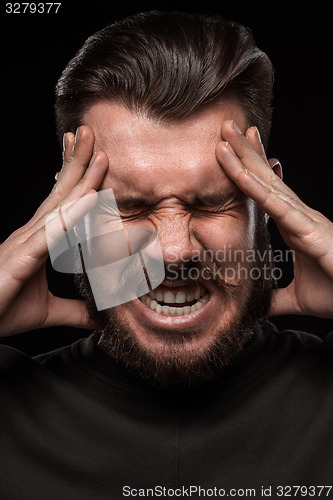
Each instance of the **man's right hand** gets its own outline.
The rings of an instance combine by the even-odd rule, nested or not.
[[[90,208],[94,196],[86,196],[87,202],[82,198],[87,194],[95,193],[101,184],[108,167],[108,159],[104,152],[93,153],[94,137],[92,130],[86,126],[80,126],[75,135],[70,132],[64,135],[64,144],[63,165],[57,181],[49,196],[38,209],[30,221],[11,235],[7,239],[0,247],[0,337],[40,328],[61,325],[82,328],[93,328],[83,301],[56,297],[49,291],[46,276],[46,262],[48,255],[48,247],[45,228],[45,223],[50,216],[55,215],[55,222],[61,207],[66,207],[66,222],[71,221],[71,229]]]

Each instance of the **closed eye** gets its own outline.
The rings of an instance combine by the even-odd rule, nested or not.
[[[191,212],[196,215],[202,215],[206,216],[220,214],[224,213],[226,211],[226,207],[224,207],[220,206],[222,207],[217,207],[213,208],[209,207],[191,207]]]
[[[148,216],[151,212],[151,210],[147,209],[142,209],[144,210],[133,212],[134,213],[125,212],[121,213],[120,211],[120,216],[122,220],[128,220],[128,221],[140,219],[144,219],[148,217]]]
[[[191,212],[196,216],[205,216],[203,217],[217,216],[225,214],[233,214],[233,213],[241,210],[245,203],[245,198],[243,199],[235,199],[228,203],[218,206],[211,207],[207,206],[191,207]]]
[[[184,203],[187,208],[188,212],[196,216],[216,216],[237,208],[238,206],[243,205],[246,198],[247,197],[239,191],[232,193],[221,193],[221,192],[196,196],[193,203],[188,204]],[[155,204],[143,199],[134,197],[116,199],[121,219],[130,221],[146,219],[149,215],[153,214],[158,203]]]

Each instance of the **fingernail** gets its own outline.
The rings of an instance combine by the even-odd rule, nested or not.
[[[232,154],[236,155],[235,151],[234,150],[231,145],[230,145],[228,141],[226,141],[225,146],[229,149]]]
[[[253,174],[252,175],[252,171],[251,173],[246,167],[244,170],[244,171],[246,174],[253,178],[255,178]]]
[[[79,141],[81,134],[81,129],[79,126],[76,131],[74,145]]]
[[[234,121],[232,118],[231,122],[232,126],[237,133],[241,135],[242,135],[242,132],[238,126]]]
[[[255,130],[256,128],[257,137],[260,143],[262,143],[261,136],[258,128],[256,125]]]
[[[70,144],[70,136],[73,134],[70,132],[65,132],[63,135],[63,152],[64,154]]]
[[[68,142],[67,140],[66,133],[64,133],[63,136],[62,144],[63,146],[63,151],[64,153],[67,147]]]
[[[81,135],[81,131],[79,126],[76,130],[75,135],[74,142],[72,147],[72,151],[71,154],[73,155],[75,151],[76,146],[79,141]]]

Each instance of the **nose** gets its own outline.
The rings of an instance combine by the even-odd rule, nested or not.
[[[190,219],[190,215],[164,215],[160,220],[157,227],[158,235],[163,255],[165,265],[172,263],[180,264],[184,262],[188,262],[193,259],[194,255],[198,256],[198,252],[200,252],[201,247],[200,243],[196,240],[195,235],[191,229]]]

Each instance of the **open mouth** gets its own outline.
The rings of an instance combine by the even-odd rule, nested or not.
[[[167,316],[182,316],[187,315],[199,309],[209,301],[210,296],[208,291],[205,287],[201,285],[181,287],[183,289],[177,288],[172,288],[161,285],[160,286],[139,298],[140,301],[159,314]]]

